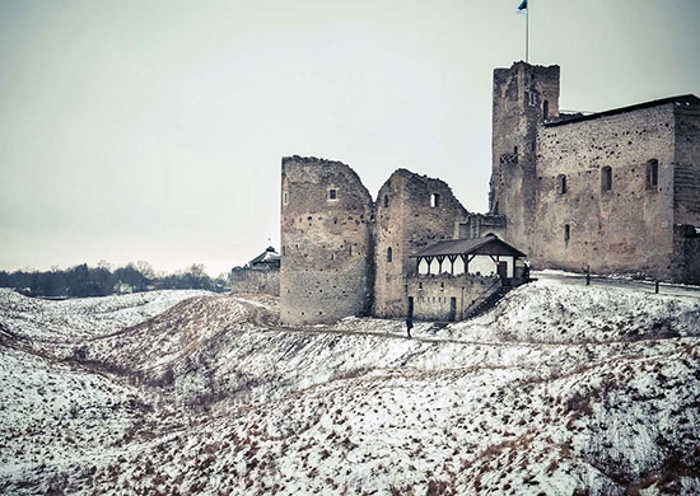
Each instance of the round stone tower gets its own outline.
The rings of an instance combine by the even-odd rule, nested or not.
[[[372,304],[373,262],[372,241],[373,203],[370,195],[355,172],[345,164],[321,159],[294,156],[282,158],[280,313],[281,322],[294,325],[331,323],[348,316],[363,316],[368,314]]]

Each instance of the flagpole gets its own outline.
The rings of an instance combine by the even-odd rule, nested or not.
[[[530,1],[527,2],[526,11],[526,63],[530,64],[529,63],[529,21]]]

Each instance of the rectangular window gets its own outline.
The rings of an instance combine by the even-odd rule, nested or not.
[[[289,195],[287,191],[284,191],[283,194],[283,205],[288,205],[289,199]]]
[[[338,198],[338,190],[334,188],[332,188],[328,190],[328,199],[331,200],[337,200]]]
[[[568,224],[567,223],[564,227],[564,237],[565,243],[568,243],[570,239],[570,225]]]

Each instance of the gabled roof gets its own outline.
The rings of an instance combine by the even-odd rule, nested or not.
[[[573,116],[563,116],[559,119],[543,123],[544,127],[553,127],[578,122],[595,119],[602,117],[624,113],[668,104],[672,103],[681,106],[700,105],[700,98],[692,94],[675,96],[647,102],[640,103],[633,105],[585,115],[577,114]]]
[[[442,241],[430,246],[419,252],[411,256],[411,258],[417,258],[472,254],[477,255],[502,255],[520,257],[526,257],[526,255],[512,246],[504,242],[494,235],[481,238],[458,239]]]

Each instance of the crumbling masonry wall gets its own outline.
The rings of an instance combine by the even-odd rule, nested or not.
[[[304,324],[331,323],[348,316],[364,316],[370,312],[373,277],[372,263],[373,259],[371,225],[373,218],[373,203],[370,195],[355,172],[343,163],[295,156],[282,159],[281,251],[280,286],[280,318],[287,324]]]
[[[424,248],[438,241],[455,238],[459,233],[460,222],[464,222],[468,214],[466,210],[456,198],[451,189],[444,181],[413,173],[405,169],[396,170],[380,189],[376,203],[376,236],[375,265],[376,271],[374,309],[373,314],[378,317],[404,317],[407,312],[407,278],[415,272],[415,261],[409,257]]]
[[[559,118],[559,66],[532,66],[521,61],[506,69],[495,69],[493,82],[492,149],[492,169],[489,213],[506,216],[505,241],[528,253],[531,251],[532,229],[536,206],[537,173],[536,140],[539,125],[544,121]]]

